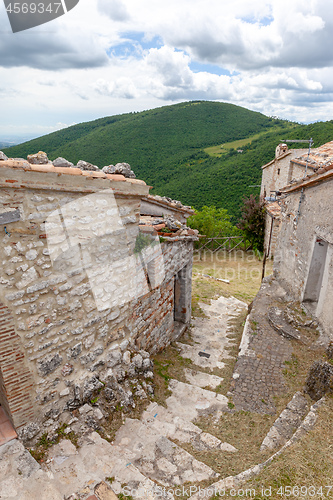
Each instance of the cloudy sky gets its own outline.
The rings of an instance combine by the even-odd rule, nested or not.
[[[71,124],[110,115],[153,108],[188,100],[202,99],[229,102],[266,114],[301,122],[333,119],[333,4],[330,0],[208,0],[80,0],[79,4],[64,16],[41,26],[13,34],[8,20],[3,1],[0,0],[0,91],[1,107],[0,138],[18,135],[38,136]]]

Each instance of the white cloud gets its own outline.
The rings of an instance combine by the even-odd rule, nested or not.
[[[43,26],[15,34],[11,33],[4,9],[0,2],[0,23],[4,30],[0,38],[0,93],[2,97],[2,112],[10,125],[26,123],[28,127],[46,130],[59,122],[66,123],[85,121],[110,114],[146,109],[183,100],[200,99],[229,101],[267,114],[272,114],[299,121],[310,121],[331,118],[333,110],[333,54],[332,50],[333,8],[328,0],[255,0],[205,0],[169,0],[167,4],[150,0],[80,0],[79,4],[66,15]],[[192,70],[192,63],[196,63],[198,69]]]
[[[140,93],[131,79],[126,77],[122,77],[115,80],[109,82],[103,79],[99,79],[93,86],[98,93],[104,96],[108,96],[114,98],[133,99],[139,97]]]
[[[122,0],[107,0],[109,1],[102,0],[98,0],[98,7],[102,14],[105,14],[113,20],[115,21],[119,21],[123,22],[129,20],[130,16],[127,10],[126,6]]]

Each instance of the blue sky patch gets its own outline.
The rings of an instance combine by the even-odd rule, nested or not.
[[[110,56],[124,58],[133,57],[142,58],[142,51],[148,50],[152,48],[158,48],[163,45],[162,39],[158,36],[153,37],[152,39],[147,39],[144,32],[125,32],[120,34],[123,41],[117,45],[110,47],[106,53]]]
[[[272,16],[265,16],[267,17],[260,18],[260,19],[252,17],[244,17],[238,18],[245,22],[251,24],[258,24],[262,26],[268,26],[274,21],[274,17]]]
[[[235,76],[235,73],[227,70],[216,65],[200,63],[198,62],[192,62],[188,65],[192,72],[197,73],[202,72],[206,72],[211,74],[215,74],[219,76],[223,75],[230,76]]]

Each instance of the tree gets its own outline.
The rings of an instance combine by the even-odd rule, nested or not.
[[[208,237],[209,238],[220,236],[220,237],[237,235],[238,233],[237,229],[230,221],[230,217],[226,209],[218,208],[214,206],[203,206],[201,211],[196,211],[194,215],[189,218],[187,223],[191,228],[199,230],[199,233]]]
[[[266,210],[263,200],[251,194],[249,198],[243,198],[243,206],[241,210],[241,218],[237,225],[238,228],[242,230],[246,238],[250,243],[253,249],[262,252],[264,248],[265,217]]]

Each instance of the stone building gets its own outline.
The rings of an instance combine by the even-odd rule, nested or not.
[[[280,228],[280,218],[279,220],[280,210],[279,206],[276,200],[276,194],[283,187],[291,182],[293,174],[292,160],[297,157],[305,153],[308,150],[300,149],[293,149],[289,150],[286,144],[281,143],[277,146],[274,159],[262,167],[261,198],[266,200],[266,216],[265,233],[264,248],[268,256],[274,256],[276,241]],[[304,175],[297,172],[299,176]]]
[[[266,200],[266,222],[264,246],[267,256],[273,257],[277,238],[281,227],[280,220],[280,209],[277,200],[277,195],[283,187],[292,183],[308,174],[314,173],[318,167],[315,157],[320,148],[312,150],[309,156],[309,149],[293,149],[289,150],[286,144],[281,143],[277,146],[275,157],[272,161],[262,167],[262,179],[260,197]]]
[[[281,212],[280,216],[281,226],[276,248],[274,262],[274,274],[290,291],[295,298],[304,304],[309,311],[317,318],[328,338],[333,339],[333,226],[332,207],[333,185],[333,140],[310,153],[310,167],[306,176],[280,189],[281,193],[278,200]],[[294,166],[300,167],[303,173],[307,160],[307,154],[292,160]]]
[[[294,171],[293,167],[292,160],[306,153],[309,150],[301,149],[293,149],[289,150],[287,144],[279,144],[276,149],[275,158],[271,161],[262,167],[262,179],[260,196],[267,199],[268,202],[275,198],[276,192],[291,182],[295,174],[297,178],[301,177],[305,172]]]
[[[193,243],[197,238],[196,232],[187,228],[173,216],[160,220],[150,216],[140,223],[141,200],[154,199],[149,196],[149,186],[130,175],[109,174],[81,161],[78,168],[61,160],[53,164],[44,158],[30,161],[8,159],[2,154],[0,158],[0,226],[1,236],[0,259],[0,404],[21,436],[55,414],[81,405],[92,397],[93,391],[101,388],[106,377],[113,377],[115,389],[123,393],[122,380],[128,375],[133,377],[144,368],[148,384],[151,371],[150,354],[159,351],[177,337],[189,323],[191,315],[191,278]],[[183,220],[193,211],[174,202],[164,200],[162,205]],[[155,229],[169,231],[161,242]]]

